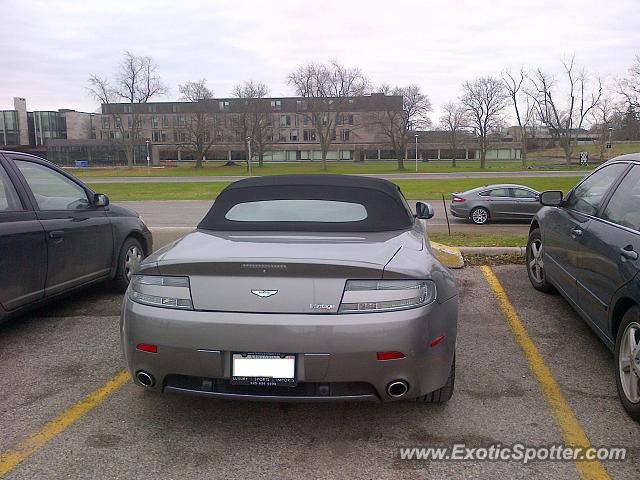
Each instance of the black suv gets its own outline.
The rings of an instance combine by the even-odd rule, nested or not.
[[[30,155],[0,150],[0,321],[20,311],[73,290],[99,281],[110,280],[115,287],[121,290],[126,289],[132,272],[143,258],[152,251],[152,239],[150,231],[135,212],[109,203],[107,195],[97,194],[77,179],[46,160]]]
[[[630,154],[614,158],[597,169],[570,191],[565,200],[561,191],[549,191],[541,193],[541,202],[544,206],[536,215],[531,225],[526,253],[529,279],[535,288],[546,292],[556,288],[586,321],[614,353],[618,372],[616,380],[620,398],[625,408],[635,420],[640,421],[640,274],[640,154]]]

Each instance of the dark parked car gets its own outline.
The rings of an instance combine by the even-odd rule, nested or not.
[[[0,321],[20,311],[73,290],[98,281],[110,280],[115,287],[124,291],[135,268],[152,249],[152,234],[136,213],[120,206],[110,205],[106,195],[97,194],[78,180],[46,160],[30,155],[0,150],[0,273]]]
[[[619,156],[606,163],[583,180],[564,198],[560,191],[548,191],[541,194],[542,208],[532,221],[527,249],[528,276],[535,289],[547,292],[555,288],[560,292],[614,353],[617,372],[616,379],[620,398],[625,408],[633,418],[640,421],[640,274],[640,154]]]
[[[539,192],[525,186],[510,184],[497,184],[480,187],[463,192],[453,194],[450,209],[451,214],[456,217],[469,219],[476,224],[484,224],[493,219],[514,220],[531,219],[541,207],[539,199]]]

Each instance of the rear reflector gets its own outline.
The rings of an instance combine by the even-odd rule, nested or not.
[[[466,201],[466,199],[458,196],[453,196],[452,201],[452,202],[457,203],[461,203]]]
[[[138,350],[150,353],[157,353],[157,345],[149,344],[138,344],[136,348]]]
[[[377,355],[377,360],[382,361],[400,359],[405,358],[405,356],[402,352],[392,351],[390,352],[378,352]]]
[[[433,347],[437,345],[442,342],[445,338],[445,336],[443,335],[438,337],[431,342],[430,346]]]

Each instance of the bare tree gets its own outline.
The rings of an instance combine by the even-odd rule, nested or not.
[[[448,133],[448,140],[452,153],[452,167],[456,167],[457,158],[456,157],[457,152],[459,136],[468,123],[467,111],[465,107],[459,104],[451,102],[447,102],[442,106],[443,112],[444,112],[440,118],[440,127]]]
[[[358,68],[346,68],[333,59],[328,65],[311,63],[301,67],[289,75],[288,82],[294,89],[298,96],[305,98],[305,111],[303,115],[313,128],[322,153],[322,169],[327,170],[327,153],[336,137],[336,122],[340,116],[349,109],[349,97],[367,94],[370,87],[369,81]]]
[[[119,133],[119,139],[124,147],[128,168],[134,168],[134,148],[140,138],[141,124],[140,108],[135,105],[146,103],[153,98],[165,94],[167,90],[157,73],[158,67],[150,56],[138,56],[126,51],[113,80],[95,75],[90,75],[88,89],[90,94],[103,105],[110,105],[114,103],[127,103],[123,112],[118,112],[108,107],[114,126]]]
[[[466,107],[470,120],[470,125],[475,131],[479,139],[480,147],[480,164],[481,168],[485,168],[486,162],[486,154],[489,146],[488,135],[490,133],[499,126],[502,120],[502,112],[507,104],[508,97],[505,91],[503,83],[499,79],[492,77],[480,77],[470,82],[468,81],[463,84],[463,94],[460,102]]]
[[[516,115],[522,146],[521,158],[523,167],[526,167],[527,163],[528,142],[529,132],[533,122],[535,113],[534,102],[524,89],[525,81],[527,77],[522,67],[517,74],[513,74],[508,70],[503,71],[503,81],[507,93],[511,100]]]
[[[610,129],[612,129],[613,122],[615,118],[619,113],[618,107],[610,97],[603,97],[590,113],[593,121],[593,130],[599,135],[596,141],[599,151],[599,158],[600,162],[605,162],[605,153],[607,144],[610,138]]]
[[[596,81],[597,85],[594,91],[587,92],[588,77],[584,70],[576,71],[575,63],[573,57],[569,60],[563,61],[564,75],[566,79],[565,94],[563,99],[562,89],[554,77],[538,69],[531,78],[534,90],[532,96],[535,103],[536,113],[542,123],[547,127],[558,141],[564,152],[566,164],[570,164],[576,134],[583,126],[586,117],[599,102],[602,95],[602,83],[599,77]]]
[[[269,101],[264,99],[269,93],[269,89],[267,85],[261,82],[250,80],[235,86],[233,90],[233,95],[240,99],[244,99],[243,103],[240,107],[240,117],[239,122],[244,148],[247,154],[247,170],[248,168],[248,143],[251,144],[251,152],[258,157],[259,166],[264,166],[264,155],[269,149],[273,136],[273,117]],[[249,137],[250,142],[244,140]]]
[[[195,81],[188,81],[183,85],[179,85],[179,91],[181,95],[181,99],[192,103],[192,112],[186,117],[184,122],[186,137],[183,145],[193,150],[196,154],[196,168],[202,168],[204,159],[211,147],[214,141],[214,136],[211,134],[215,124],[215,119],[212,106],[213,92],[206,86],[206,79],[202,79]]]
[[[391,104],[383,111],[377,113],[377,123],[382,133],[386,138],[397,159],[399,170],[404,170],[404,162],[407,152],[407,146],[413,131],[417,131],[429,125],[430,121],[427,115],[431,110],[431,103],[427,95],[422,93],[418,85],[412,84],[407,86],[390,89],[385,85],[379,88],[380,93],[389,93],[393,95],[402,97],[402,109],[393,108]]]
[[[640,110],[640,55],[636,55],[634,65],[628,70],[628,76],[617,81],[617,90],[625,99],[626,105],[634,110]]]

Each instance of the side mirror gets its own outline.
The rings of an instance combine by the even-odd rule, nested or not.
[[[416,202],[416,217],[420,219],[429,219],[433,217],[435,212],[433,208],[430,204],[421,202]]]
[[[109,199],[107,195],[103,194],[94,194],[94,205],[97,207],[104,207],[109,205]]]
[[[545,191],[540,194],[540,203],[544,206],[549,206],[558,207],[562,205],[563,201],[563,191],[551,190],[549,191]]]

